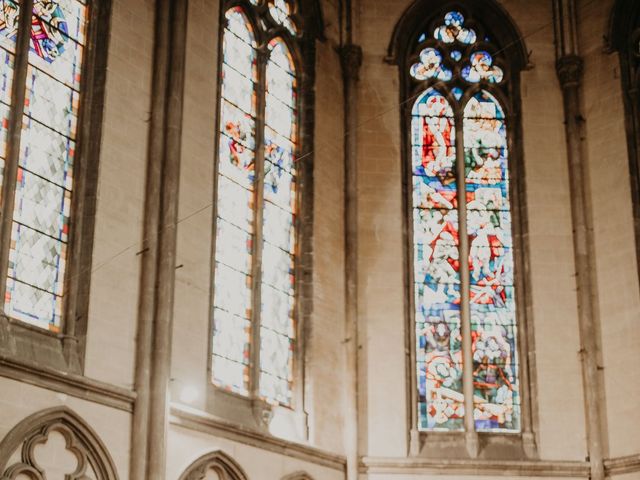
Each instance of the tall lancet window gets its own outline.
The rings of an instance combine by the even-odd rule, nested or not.
[[[298,232],[297,157],[299,149],[298,134],[298,77],[295,44],[299,31],[295,2],[287,0],[253,0],[249,2],[236,2],[224,13],[225,23],[222,38],[221,89],[219,108],[218,154],[217,158],[213,304],[212,381],[219,388],[244,396],[262,399],[271,404],[293,406],[294,355],[297,339],[297,286]]]
[[[5,354],[33,361],[34,357],[49,367],[80,372],[87,322],[94,217],[103,104],[110,11],[110,1],[68,0],[5,0],[0,3],[0,218],[0,296],[3,300],[0,318],[0,336],[13,336],[16,342],[5,342],[0,349]]]
[[[459,431],[473,429],[478,432],[520,432],[521,411],[511,210],[510,202],[508,137],[510,130],[503,101],[507,81],[506,67],[500,60],[500,52],[478,26],[467,20],[461,11],[449,9],[415,39],[414,49],[407,64],[411,93],[410,127],[412,263],[418,429],[425,431]]]

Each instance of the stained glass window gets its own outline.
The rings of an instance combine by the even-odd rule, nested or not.
[[[297,238],[296,223],[298,198],[295,159],[297,147],[297,77],[291,51],[285,38],[296,33],[292,4],[284,0],[271,1],[264,16],[272,25],[285,27],[277,37],[269,38],[262,27],[252,27],[246,12],[250,5],[231,7],[226,13],[226,24],[223,35],[222,84],[220,103],[219,149],[217,168],[217,212],[215,226],[214,293],[212,365],[212,382],[220,388],[246,396],[257,396],[271,403],[290,406],[292,402],[293,362],[296,333],[295,315]],[[265,54],[258,54],[258,44],[266,41]]]
[[[0,11],[0,162],[3,181],[16,182],[12,202],[3,202],[13,206],[12,222],[5,289],[4,311],[8,316],[53,332],[61,331],[68,244],[70,236],[74,157],[76,149],[78,114],[81,91],[81,76],[85,44],[88,9],[86,2],[79,0],[33,0],[28,57],[21,67],[26,70],[26,85],[14,85],[16,42],[19,26],[19,1],[5,0]],[[22,117],[19,147],[15,144],[17,167],[16,178],[4,178],[7,151],[6,142],[11,107],[11,93],[16,87],[24,91],[24,110],[15,112]]]
[[[446,14],[430,40],[423,38],[408,71],[413,80],[424,85],[424,91],[415,99],[411,112],[411,147],[414,306],[416,345],[416,371],[418,395],[418,428],[425,431],[462,431],[470,427],[481,432],[518,432],[520,427],[520,416],[513,248],[509,194],[507,123],[502,105],[492,90],[505,82],[504,70],[496,64],[490,51],[475,49],[477,30],[466,25],[463,13],[452,11]],[[471,352],[464,352],[465,342],[470,346]],[[459,69],[452,68],[455,63],[462,65]],[[464,384],[473,386],[465,391]],[[471,361],[465,366],[465,357]]]

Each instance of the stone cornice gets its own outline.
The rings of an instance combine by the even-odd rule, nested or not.
[[[198,410],[173,403],[171,409],[170,424],[207,434],[228,439],[240,443],[319,465],[343,472],[346,465],[345,457],[300,443],[293,442],[267,435],[227,421]]]
[[[72,373],[66,373],[47,367],[33,365],[0,355],[0,377],[7,378],[71,396],[131,413],[136,396],[134,392],[127,389]]]

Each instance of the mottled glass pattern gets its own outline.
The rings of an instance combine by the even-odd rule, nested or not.
[[[429,89],[416,100],[412,110],[413,245],[414,250],[415,316],[418,392],[419,427],[423,430],[463,430],[464,398],[462,391],[462,355],[461,344],[459,248],[457,186],[455,168],[455,133],[453,111],[444,96],[434,89]]]
[[[292,13],[292,7],[288,0],[271,0],[269,3],[269,11],[272,18],[279,24],[283,26],[294,36],[297,32],[296,27],[291,17]]]
[[[484,90],[471,97],[464,110],[465,178],[467,209],[467,222],[470,246],[469,255],[474,401],[474,418],[477,431],[519,431],[520,401],[518,380],[517,335],[515,313],[514,268],[510,205],[509,204],[507,135],[504,114],[496,98]]]
[[[221,70],[221,89],[217,186],[215,243],[213,335],[212,350],[212,380],[214,384],[226,390],[244,395],[249,395],[250,381],[249,369],[250,359],[252,304],[252,294],[253,223],[255,206],[255,154],[256,102],[255,91],[256,69],[256,55],[254,35],[247,18],[240,7],[233,7],[225,13],[227,24],[223,34],[223,60]]]
[[[297,116],[295,71],[289,50],[283,40],[275,39],[269,43],[270,56],[266,68],[266,80],[264,185],[262,277],[261,288],[260,367],[259,390],[261,396],[270,402],[289,406],[292,400],[293,356],[295,337],[294,307],[295,303],[295,262],[296,236],[295,227],[297,210],[296,201],[296,171],[293,160]]]
[[[487,51],[479,51],[471,54],[470,59],[470,64],[464,67],[461,73],[463,78],[468,82],[473,83],[477,83],[484,80],[490,83],[500,83],[504,77],[504,72],[500,67],[493,65],[493,58]]]
[[[15,196],[5,309],[10,316],[55,332],[60,331],[64,297],[64,283],[71,222],[71,202],[83,55],[88,9],[85,3],[74,0],[34,0],[20,150]],[[10,1],[4,4],[4,25],[8,33],[7,20],[11,11]]]
[[[477,38],[476,32],[472,29],[464,27],[465,17],[459,12],[453,11],[446,14],[444,20],[444,24],[436,28],[434,34],[434,38],[444,43],[449,44],[456,42],[469,45],[475,43]]]

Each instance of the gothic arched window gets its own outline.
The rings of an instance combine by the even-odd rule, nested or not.
[[[92,225],[84,219],[91,218],[94,206],[102,110],[106,36],[109,20],[108,2],[91,2],[87,0],[5,0],[0,11],[0,174],[2,184],[0,207],[3,219],[0,228],[0,295],[3,299],[3,317],[0,328],[11,330],[11,334],[21,336],[20,342],[33,340],[34,332],[48,332],[37,339],[55,350],[82,343],[77,341],[86,329],[88,276],[90,272]],[[69,353],[65,359],[77,359],[78,355]],[[48,364],[55,366],[49,349]],[[25,324],[37,328],[24,329]],[[21,10],[32,13],[23,16]]]
[[[412,429],[417,432],[531,433],[530,416],[523,412],[523,392],[526,396],[527,373],[521,349],[527,338],[521,333],[522,287],[518,285],[515,253],[521,245],[520,226],[513,226],[519,218],[513,199],[521,180],[514,177],[512,157],[520,148],[513,138],[519,134],[517,114],[519,71],[526,64],[515,40],[519,38],[504,12],[490,2],[465,7],[434,1],[439,6],[425,22],[417,10],[429,2],[419,2],[407,12],[396,29],[392,46],[401,70],[407,185],[409,291],[412,347],[413,397]],[[487,30],[473,16],[503,27],[497,32]],[[517,59],[507,64],[505,58]]]
[[[295,1],[287,0],[252,0],[248,2],[233,2],[225,12],[222,39],[221,78],[216,189],[213,304],[212,381],[219,388],[248,397],[260,398],[272,404],[292,406],[294,368],[294,352],[297,340],[297,261],[299,256],[298,225],[299,206],[297,157],[299,153],[299,64],[296,44],[300,30]]]

